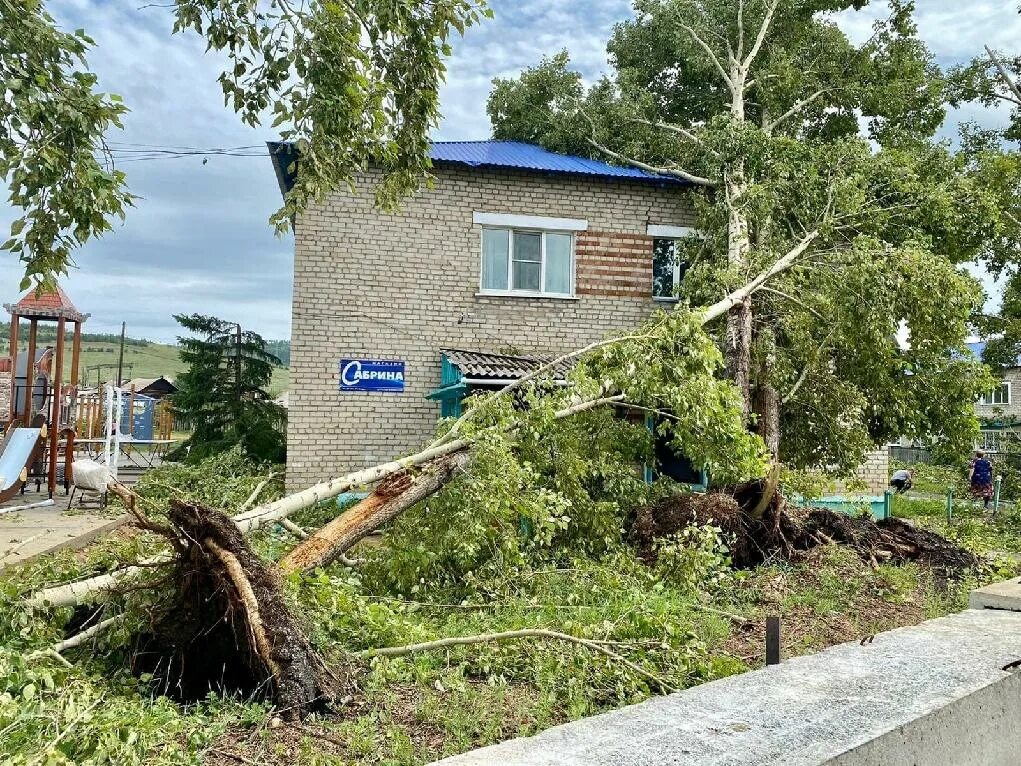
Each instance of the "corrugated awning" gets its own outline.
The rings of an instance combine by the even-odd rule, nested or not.
[[[551,358],[543,357],[520,356],[458,349],[440,349],[453,366],[459,371],[465,380],[477,379],[511,381],[518,379],[549,362]],[[563,380],[573,365],[569,362],[558,364],[550,373],[554,379]]]

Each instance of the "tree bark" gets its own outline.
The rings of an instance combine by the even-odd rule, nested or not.
[[[765,443],[773,462],[778,462],[780,450],[780,398],[776,389],[762,377],[756,389],[755,405],[754,409],[757,419],[757,432]]]
[[[366,536],[395,518],[409,508],[437,491],[462,472],[470,462],[470,451],[466,451],[440,459],[429,465],[417,476],[407,472],[395,475],[378,485],[372,493],[343,514],[312,534],[280,560],[279,567],[286,574],[298,571],[307,572],[331,563]]]
[[[746,298],[730,310],[727,317],[725,350],[726,372],[741,394],[742,414],[746,421],[751,411],[751,360],[752,310],[750,298]]]

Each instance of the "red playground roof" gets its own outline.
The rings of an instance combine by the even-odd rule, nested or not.
[[[80,313],[60,286],[56,285],[54,290],[33,290],[26,294],[16,305],[4,304],[4,308],[12,315],[52,320],[63,319],[71,321],[85,322],[89,315]]]

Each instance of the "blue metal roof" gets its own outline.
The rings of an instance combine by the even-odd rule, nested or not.
[[[680,179],[648,172],[637,168],[612,165],[602,161],[578,156],[555,153],[536,145],[516,141],[487,140],[483,141],[433,142],[429,153],[434,162],[456,163],[476,167],[499,167],[557,173],[589,175],[597,177],[684,184]]]
[[[504,168],[538,172],[588,176],[592,177],[684,186],[688,183],[675,177],[654,174],[637,168],[612,165],[598,160],[577,156],[554,153],[536,145],[514,141],[487,140],[483,141],[435,142],[430,147],[430,158],[437,163],[451,163],[476,168]],[[286,195],[294,184],[298,154],[292,143],[285,142],[267,142],[282,195]]]

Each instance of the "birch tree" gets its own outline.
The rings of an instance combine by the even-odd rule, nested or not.
[[[515,80],[496,80],[488,107],[497,139],[529,135],[551,145],[672,176],[688,184],[704,236],[685,256],[689,265],[679,298],[696,302],[726,289],[810,230],[819,230],[802,264],[731,310],[719,335],[730,376],[741,392],[749,424],[762,435],[774,458],[797,467],[854,468],[870,447],[904,434],[930,440],[952,450],[966,449],[976,428],[970,404],[988,380],[981,366],[958,357],[971,318],[981,305],[980,286],[957,267],[986,247],[991,210],[961,159],[931,139],[944,117],[945,81],[915,32],[912,3],[898,1],[865,44],[854,46],[826,13],[858,6],[837,0],[731,0],[711,4],[680,0],[637,0],[635,19],[616,26],[608,47],[614,72],[586,90],[563,55],[544,61]]]

